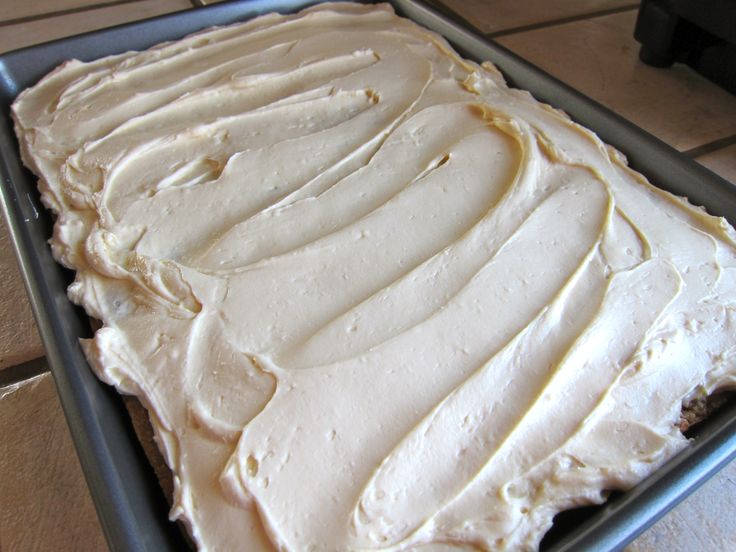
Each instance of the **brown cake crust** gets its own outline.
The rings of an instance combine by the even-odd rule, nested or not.
[[[172,503],[174,485],[172,473],[166,463],[156,443],[152,426],[147,411],[137,397],[128,395],[123,395],[123,401],[126,409],[130,417],[134,431],[144,451],[146,457],[153,469],[158,482],[166,498],[170,507]]]

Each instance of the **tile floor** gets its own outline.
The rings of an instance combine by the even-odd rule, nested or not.
[[[632,36],[638,3],[623,0],[442,0],[442,4],[470,25],[627,118],[736,184],[736,98],[681,65],[669,70],[652,69],[638,62],[638,47]],[[0,549],[9,552],[29,550],[104,550],[105,546],[43,354],[4,223],[0,219],[0,277],[4,283],[0,292],[0,483]],[[0,52],[103,27],[212,3],[208,0],[3,0],[0,4]],[[736,467],[735,461],[631,544],[629,551],[721,551],[735,548],[736,542]]]

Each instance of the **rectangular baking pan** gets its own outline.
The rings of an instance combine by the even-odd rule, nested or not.
[[[92,60],[108,54],[144,49],[165,40],[174,40],[199,29],[244,20],[269,11],[293,12],[313,2],[302,0],[261,0],[252,2],[233,2],[172,14],[30,47],[0,55],[0,169],[2,202],[22,272],[70,430],[110,548],[116,551],[179,551],[190,546],[177,526],[167,521],[167,504],[138,442],[120,396],[93,376],[77,342],[79,338],[93,335],[86,314],[68,301],[65,290],[74,275],[54,262],[46,242],[52,231],[52,218],[40,203],[35,177],[22,166],[8,110],[15,96],[66,59]],[[561,109],[627,155],[632,167],[646,175],[653,183],[736,223],[736,188],[662,142],[506,50],[417,1],[399,0],[392,2],[398,13],[444,35],[463,56],[479,61],[490,60],[498,66],[512,86],[529,90],[539,99]],[[732,396],[727,405],[696,428],[691,446],[630,492],[614,494],[605,505],[570,511],[559,515],[542,544],[543,551],[619,550],[736,456],[736,401]]]

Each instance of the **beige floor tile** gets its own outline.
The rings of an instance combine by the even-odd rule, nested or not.
[[[4,21],[40,15],[49,13],[90,6],[97,4],[107,3],[111,0],[36,0],[32,1],[24,0],[2,0],[0,3],[0,21]]]
[[[492,33],[504,30],[577,16],[635,4],[632,0],[467,0],[439,0],[439,2],[449,8],[484,33]]]
[[[0,280],[3,284],[0,288],[0,369],[20,363],[43,355],[43,350],[14,254],[9,238],[5,221],[0,214]]]
[[[80,552],[102,551],[107,549],[67,428],[50,374],[46,373],[15,386],[0,388],[0,474],[0,537],[3,552],[69,550]]]
[[[30,45],[127,22],[143,19],[166,13],[192,8],[192,4],[187,0],[142,0],[133,2],[101,8],[82,11],[62,16],[51,17],[19,24],[9,25],[1,28],[0,35],[0,52],[8,51]]]
[[[729,146],[699,157],[696,160],[711,170],[725,179],[736,185],[736,144]]]
[[[720,472],[627,547],[626,552],[680,552],[703,551],[721,552],[733,549],[736,539],[736,519],[732,514],[736,509],[736,462],[732,462]]]
[[[558,78],[617,112],[680,150],[686,150],[736,133],[736,97],[708,81],[687,67],[678,64],[669,69],[657,69],[645,65],[638,60],[638,44],[633,37],[636,10],[502,37],[499,42]]]

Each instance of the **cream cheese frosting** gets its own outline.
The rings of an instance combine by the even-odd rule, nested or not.
[[[727,222],[654,187],[628,167],[623,156],[560,112],[507,85],[494,66],[462,60],[441,37],[395,15],[389,6],[326,4],[292,15],[268,15],[234,26],[210,29],[175,42],[88,62],[68,61],[18,97],[12,109],[24,161],[38,176],[43,201],[57,215],[51,246],[57,260],[77,273],[68,295],[103,325],[83,347],[98,377],[143,401],[176,486],[171,518],[183,521],[200,550],[272,550],[535,549],[559,510],[604,501],[607,489],[629,489],[688,444],[676,426],[683,403],[698,389],[714,390],[735,384],[736,234]]]

